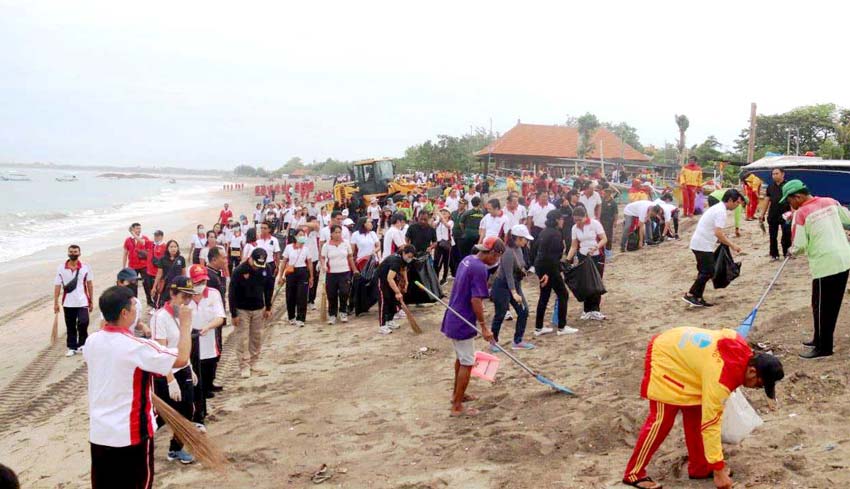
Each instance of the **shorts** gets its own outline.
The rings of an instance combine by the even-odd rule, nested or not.
[[[475,354],[474,339],[472,338],[462,340],[452,340],[455,351],[460,365],[472,367],[475,363]]]

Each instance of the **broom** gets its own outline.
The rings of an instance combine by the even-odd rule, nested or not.
[[[405,313],[407,321],[411,328],[416,334],[420,334],[423,332],[415,318],[405,303],[401,302],[400,305],[402,309]]]
[[[328,319],[328,302],[325,287],[323,284],[319,284],[320,299],[319,297],[320,305],[320,321],[325,323]]]
[[[58,337],[58,323],[59,313],[55,313],[52,328],[50,340],[51,345],[55,344],[56,341]]]
[[[175,437],[188,448],[191,453],[205,466],[219,473],[224,474],[228,466],[228,462],[225,456],[212,442],[205,433],[201,432],[194,424],[184,417],[162,399],[154,394],[152,397],[154,406],[157,412],[171,428]]]

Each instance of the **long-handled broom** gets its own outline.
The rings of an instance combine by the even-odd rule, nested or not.
[[[559,392],[575,396],[575,392],[568,388],[560,385],[536,372],[497,343],[493,341],[492,345],[498,349],[527,372],[539,382],[552,388]],[[474,325],[425,287],[424,285],[417,281],[415,284],[433,298],[445,307],[472,329],[481,334],[481,330]]]
[[[51,334],[50,339],[50,343],[51,345],[55,344],[56,341],[58,337],[58,325],[59,313],[57,312],[54,316],[54,321],[53,319]]]
[[[408,323],[411,328],[416,334],[420,334],[423,332],[415,318],[405,303],[401,301],[400,306],[405,313]]]
[[[226,471],[228,464],[226,457],[212,441],[191,422],[175,410],[157,395],[152,396],[154,406],[157,412],[171,428],[174,436],[184,444],[199,462],[217,472],[222,473]]]

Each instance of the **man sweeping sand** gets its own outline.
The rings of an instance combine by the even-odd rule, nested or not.
[[[465,258],[459,263],[456,278],[452,288],[449,306],[470,323],[477,322],[484,338],[488,342],[493,340],[493,335],[486,323],[484,315],[483,300],[489,296],[488,285],[488,268],[497,263],[505,250],[505,246],[501,239],[494,237],[487,237],[481,243],[474,246],[476,253]],[[447,309],[443,319],[441,331],[452,340],[457,357],[455,364],[455,378],[451,412],[451,416],[473,416],[479,413],[476,408],[465,408],[462,402],[475,400],[472,396],[465,396],[474,362],[474,338],[478,334],[451,311]]]

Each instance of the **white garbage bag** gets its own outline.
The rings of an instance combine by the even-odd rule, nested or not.
[[[748,401],[739,388],[730,395],[726,402],[722,419],[721,432],[721,438],[723,443],[732,444],[737,444],[744,440],[754,429],[762,425],[763,421]]]

